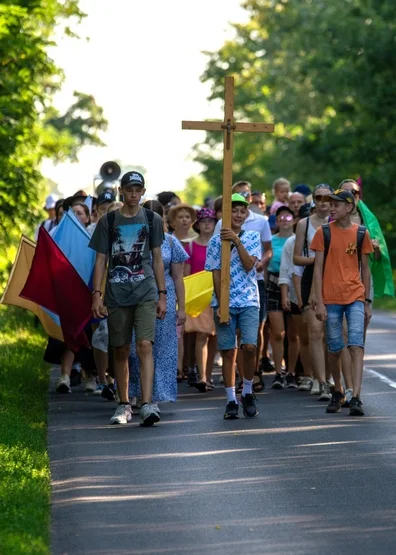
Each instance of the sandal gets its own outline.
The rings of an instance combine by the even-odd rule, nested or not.
[[[182,371],[178,369],[177,372],[177,383],[181,383],[182,382],[184,378],[184,374],[183,371]]]
[[[254,376],[254,382],[252,388],[254,393],[259,393],[265,390],[265,383],[261,372],[256,372]],[[258,379],[258,381],[255,380]]]
[[[197,390],[202,393],[204,393],[208,391],[208,387],[206,382],[202,380],[201,380],[194,384],[194,385]]]

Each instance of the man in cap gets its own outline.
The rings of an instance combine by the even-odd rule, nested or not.
[[[327,409],[327,413],[335,413],[340,411],[345,398],[341,382],[341,374],[339,364],[342,351],[344,347],[343,330],[343,320],[346,316],[348,335],[348,349],[352,359],[353,396],[350,402],[350,416],[363,416],[364,414],[360,397],[363,369],[364,344],[365,326],[371,318],[370,275],[368,256],[373,250],[369,235],[365,227],[352,222],[351,216],[355,206],[354,195],[349,191],[338,189],[332,194],[328,194],[330,205],[330,214],[333,221],[320,227],[313,238],[310,248],[315,251],[314,282],[316,306],[315,310],[317,319],[326,323],[325,329],[330,371],[335,381],[335,389]]]
[[[91,240],[90,245],[97,253],[93,282],[93,299],[92,308],[94,317],[99,318],[108,314],[109,343],[113,349],[114,358],[113,365],[120,403],[110,421],[111,424],[126,424],[133,418],[128,396],[129,373],[128,362],[133,331],[135,332],[137,353],[140,363],[140,378],[142,393],[142,402],[140,412],[140,424],[149,427],[160,420],[159,409],[151,403],[154,372],[152,345],[154,341],[156,318],[164,319],[166,311],[166,295],[164,269],[160,248],[164,238],[162,218],[157,214],[140,206],[140,201],[145,192],[145,183],[143,175],[135,171],[125,173],[121,180],[120,190],[124,203],[120,209],[110,212],[99,220]],[[105,273],[107,257],[108,264],[105,296],[102,300],[101,285]]]
[[[39,229],[42,225],[48,232],[55,226],[55,210],[57,199],[56,195],[50,194],[46,199],[44,207],[44,210],[47,212],[48,218],[42,222],[36,227],[34,237],[36,242],[38,237]]]

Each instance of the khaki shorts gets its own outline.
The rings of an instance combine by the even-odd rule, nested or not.
[[[156,301],[147,301],[137,305],[126,307],[118,307],[109,309],[108,320],[109,342],[112,347],[119,347],[131,343],[133,330],[135,331],[136,341],[147,340],[154,344],[155,335],[156,317]]]

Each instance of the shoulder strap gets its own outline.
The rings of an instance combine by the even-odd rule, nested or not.
[[[359,225],[357,232],[357,249],[358,261],[359,269],[361,264],[362,248],[363,243],[366,233],[366,227],[363,225]]]
[[[115,211],[112,211],[107,213],[108,233],[108,249],[109,261],[111,257],[112,247],[113,241],[114,243],[115,229],[114,225],[115,223]]]
[[[145,208],[147,218],[149,227],[149,246],[150,250],[152,250],[153,236],[153,228],[154,212],[151,210],[147,208]]]
[[[328,223],[322,225],[324,244],[324,261],[323,268],[324,270],[326,259],[328,254],[331,238],[331,232],[329,224]]]
[[[307,257],[309,256],[308,241],[308,235],[309,223],[310,219],[311,218],[307,217],[306,227],[305,231],[304,248],[303,247],[304,256]]]
[[[245,232],[245,230],[241,230],[241,231],[238,235],[239,238],[241,238]],[[235,245],[236,244],[232,243],[230,249],[231,253],[232,251],[235,247]]]

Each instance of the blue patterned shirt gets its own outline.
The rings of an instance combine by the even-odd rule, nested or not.
[[[259,298],[255,266],[248,273],[243,266],[238,253],[238,249],[235,246],[231,251],[230,274],[230,308],[259,307]],[[216,234],[210,240],[208,246],[205,265],[205,270],[212,271],[221,269],[221,242],[220,235]],[[255,231],[245,231],[240,238],[242,244],[249,254],[259,260],[261,259],[261,245],[260,234]],[[213,293],[212,302],[212,307],[219,306],[215,293]]]

